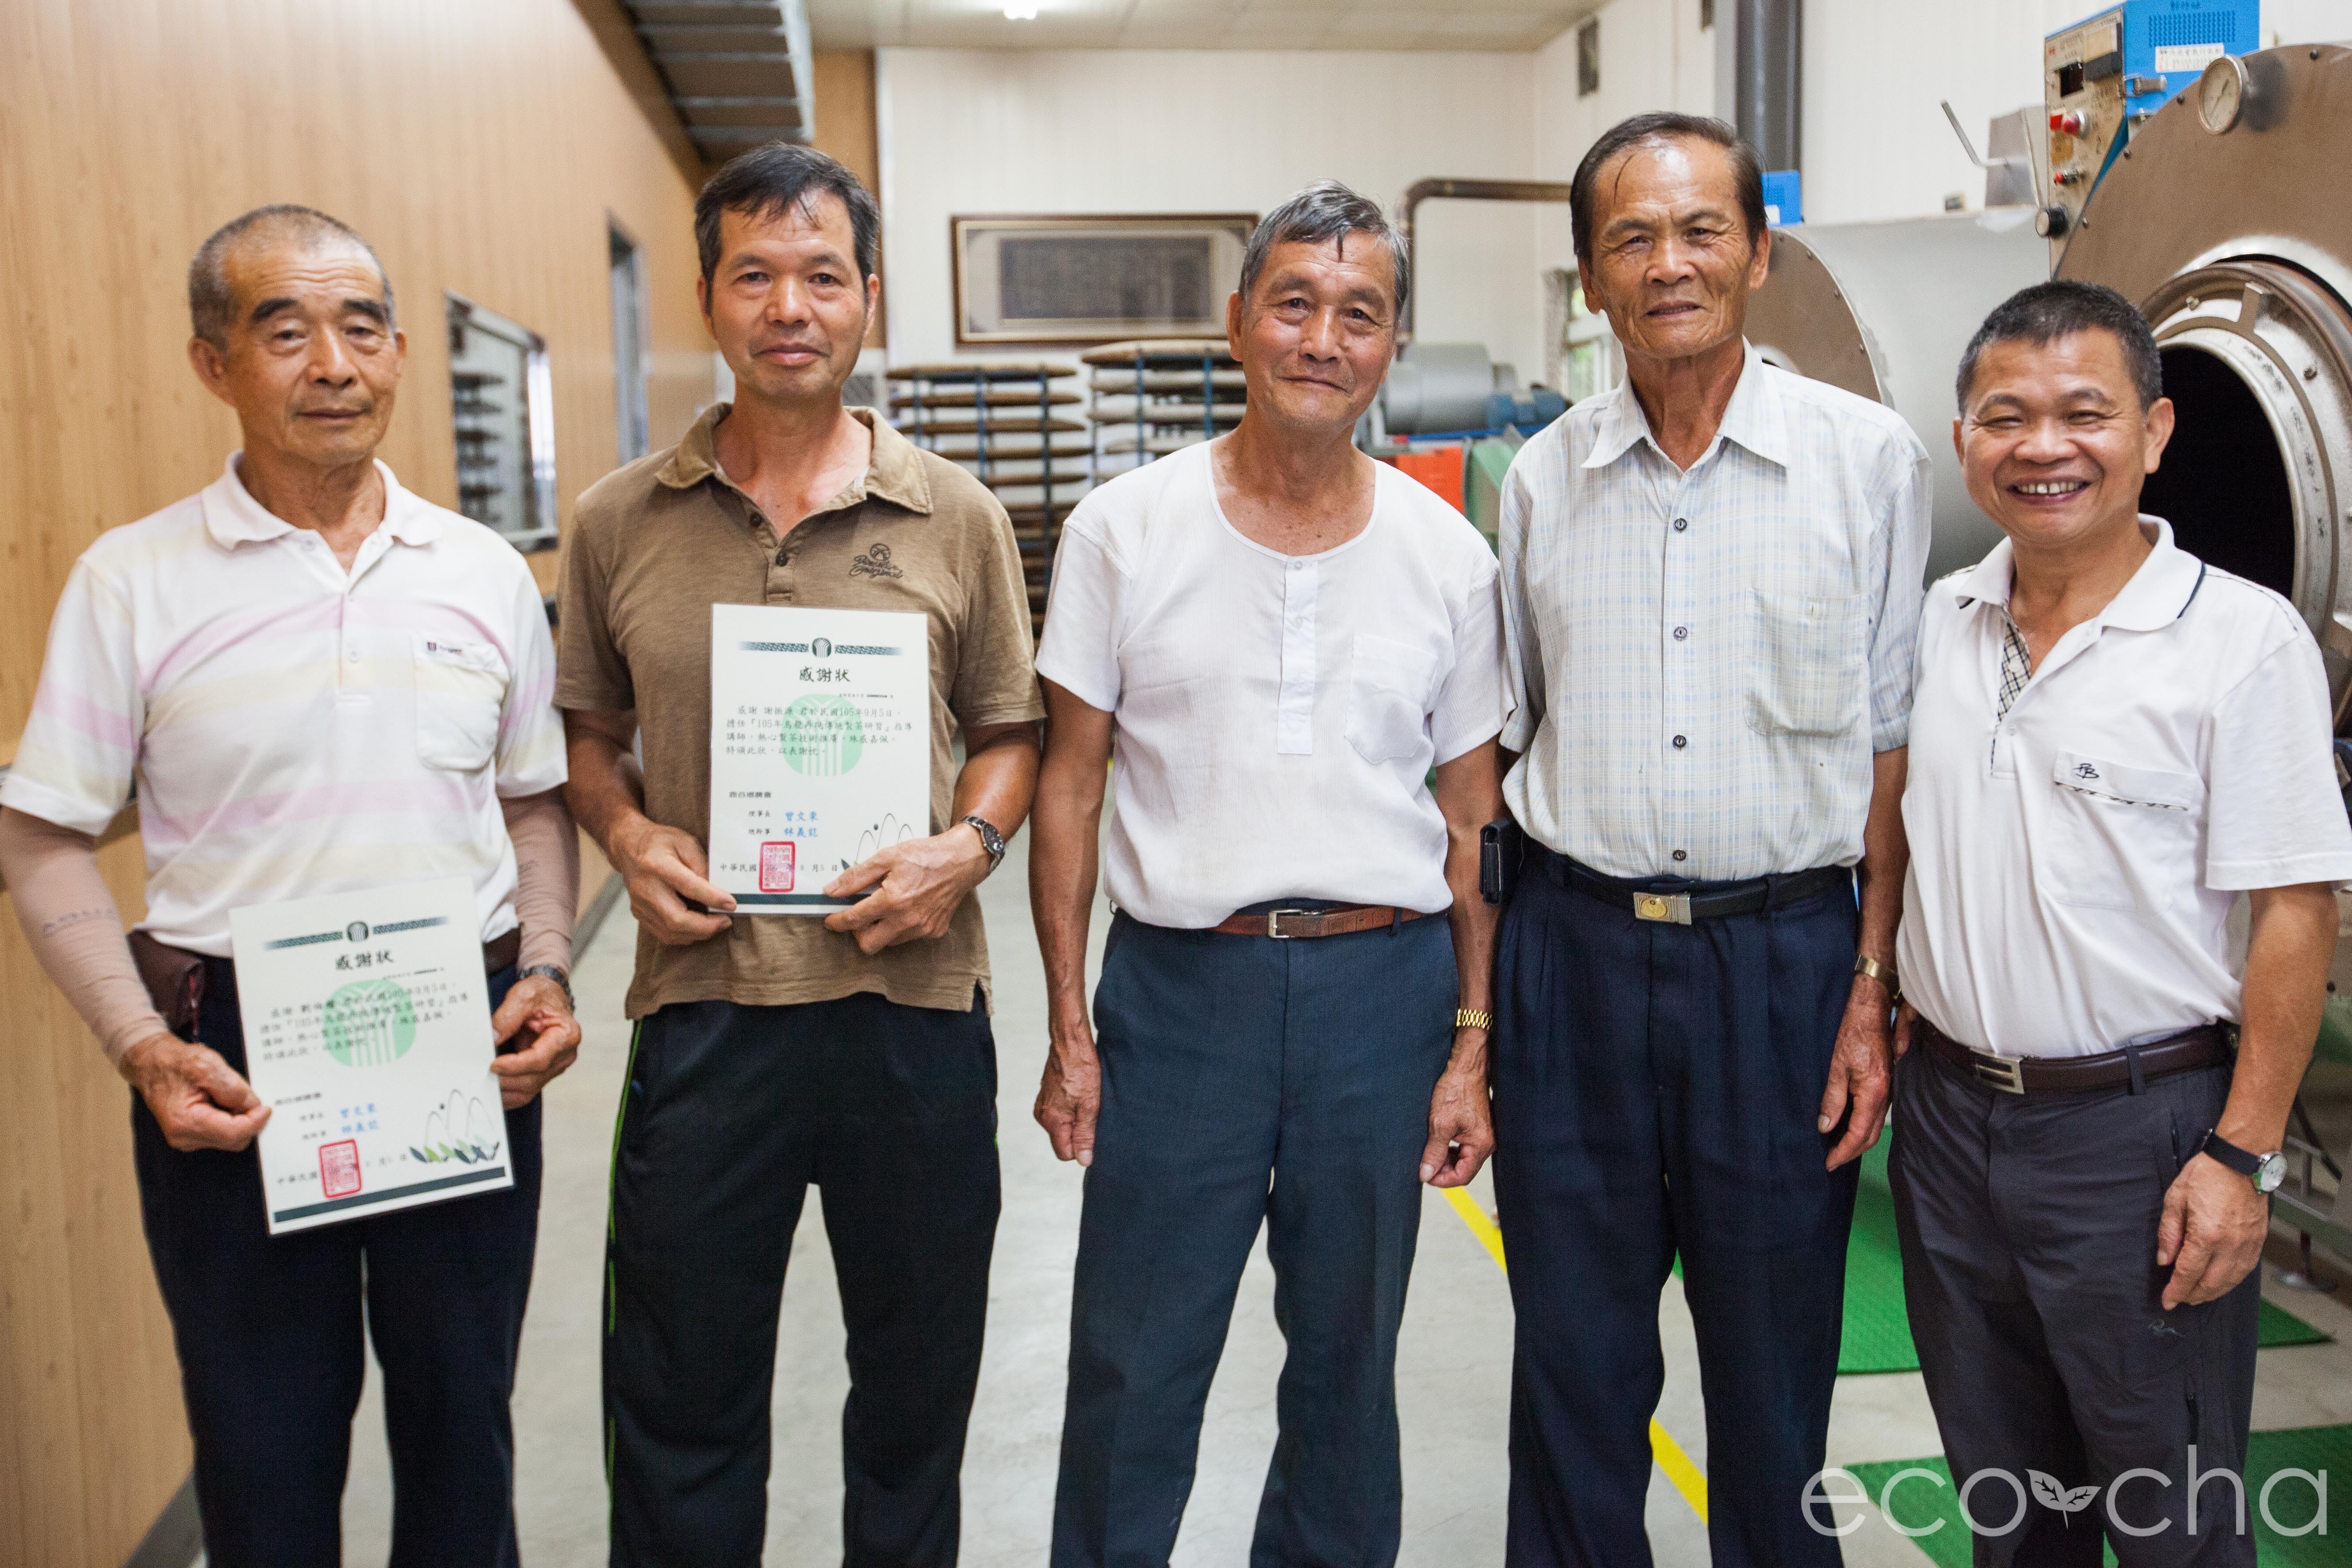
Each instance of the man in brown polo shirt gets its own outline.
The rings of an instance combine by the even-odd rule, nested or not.
[[[626,880],[640,938],[626,1011],[637,1023],[617,1135],[608,1248],[604,1388],[614,1564],[756,1563],[764,1536],[772,1366],[785,1263],[808,1184],[819,1186],[843,1301],[852,1385],[844,1418],[845,1564],[951,1564],[958,1554],[960,1463],[979,1363],[999,1186],[986,948],[974,890],[1028,813],[1036,776],[1039,701],[1018,551],[1003,510],[977,481],[839,398],[877,300],[875,202],[851,174],[824,154],[778,142],[734,159],[702,189],[696,213],[705,321],[737,377],[737,401],[713,406],[678,445],[609,475],[580,500],[564,563],[557,702],[567,712],[573,810]],[[929,622],[931,835],[894,847],[839,876],[824,891],[863,900],[823,919],[730,914],[735,901],[707,878],[712,603],[922,612]]]

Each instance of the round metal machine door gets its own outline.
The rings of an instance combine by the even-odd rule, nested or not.
[[[2046,279],[2049,247],[2032,228],[2032,209],[2019,207],[1867,224],[1804,226],[1774,231],[1769,279],[1750,301],[1747,335],[1769,362],[1884,404],[1901,413],[1925,444],[1934,464],[1934,534],[1927,571],[1929,580],[1978,561],[2000,538],[1998,529],[1969,499],[1952,444],[1955,371],[1969,339],[1988,312],[2018,289]]]
[[[2344,560],[2352,532],[2352,204],[2341,181],[2352,163],[2352,47],[2294,46],[2214,62],[2201,81],[2147,121],[2096,188],[2057,267],[2057,276],[2106,283],[2137,303],[2157,329],[2167,393],[2178,407],[2177,433],[2145,492],[2144,509],[2170,521],[2184,549],[2287,595],[2320,638],[2341,725],[2352,690],[2352,574]]]

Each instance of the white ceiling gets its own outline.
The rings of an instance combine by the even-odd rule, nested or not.
[[[1523,50],[1538,47],[1597,7],[1600,0],[1036,0],[1035,20],[1010,21],[1003,14],[1005,0],[805,0],[813,42],[817,47],[1191,48],[1433,50],[1462,49]]]

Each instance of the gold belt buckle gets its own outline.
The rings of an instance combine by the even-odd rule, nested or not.
[[[1648,921],[1673,923],[1687,926],[1692,923],[1689,895],[1683,894],[1639,893],[1634,896],[1633,911],[1637,919]]]
[[[2007,1056],[1971,1047],[1969,1052],[1971,1068],[1979,1080],[2000,1091],[2021,1095],[2025,1092],[2021,1070],[2023,1058]]]

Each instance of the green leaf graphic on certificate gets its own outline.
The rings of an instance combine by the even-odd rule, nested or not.
[[[387,1065],[405,1055],[415,1040],[416,1023],[409,992],[397,982],[386,979],[354,982],[336,990],[324,1006],[323,1040],[329,1054],[346,1067],[365,1068]]]
[[[811,695],[796,699],[784,710],[779,740],[780,753],[794,771],[812,777],[837,777],[856,768],[865,743],[858,709],[846,698]]]

